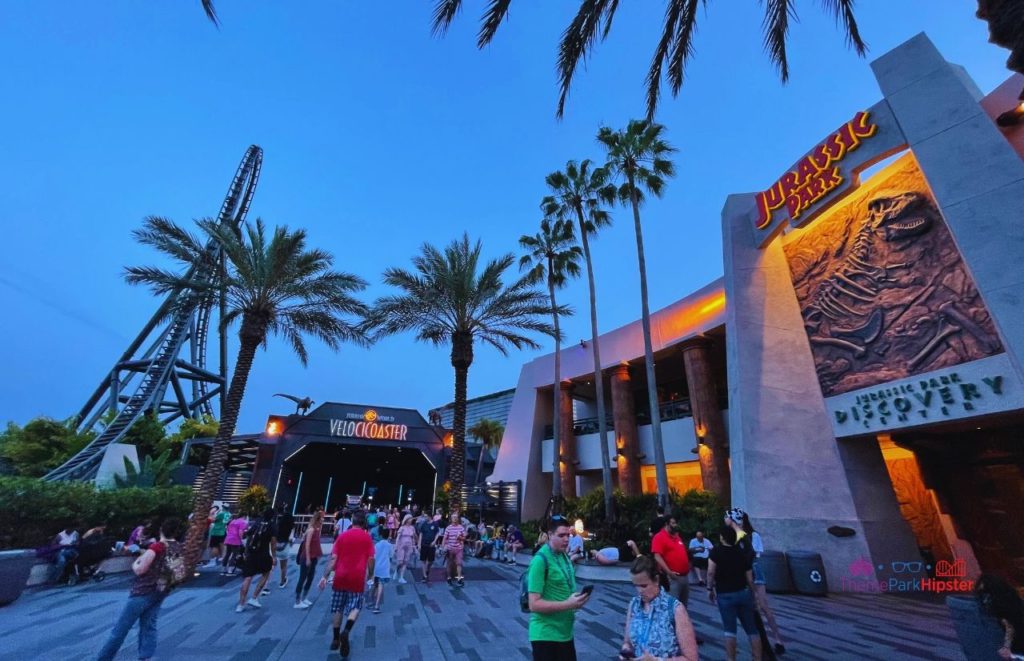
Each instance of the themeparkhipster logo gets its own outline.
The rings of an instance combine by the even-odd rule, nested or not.
[[[866,558],[861,557],[850,564],[847,576],[841,576],[840,587],[841,591],[882,593],[911,592],[931,592],[936,593],[969,592],[974,589],[974,581],[966,579],[967,568],[964,558],[958,558],[953,561],[941,560],[934,565],[934,578],[931,571],[932,566],[921,561],[892,561],[889,566],[894,575],[887,580],[877,580],[872,577],[875,570],[884,571],[887,565],[881,564],[875,566]]]

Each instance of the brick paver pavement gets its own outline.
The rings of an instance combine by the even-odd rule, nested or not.
[[[364,610],[353,633],[352,659],[429,660],[439,659],[480,660],[528,659],[527,616],[518,610],[518,578],[523,568],[477,560],[467,567],[468,582],[463,589],[449,587],[442,581],[427,585],[390,583],[381,615]],[[293,588],[298,572],[291,565],[289,588],[278,589],[276,571],[262,609],[234,613],[239,579],[207,574],[172,594],[164,604],[159,621],[158,659],[254,661],[284,659],[338,659],[337,653],[328,653],[330,637],[329,593],[312,592],[316,602],[308,611],[293,610]],[[878,660],[963,659],[944,604],[884,595],[839,594],[824,598],[772,595],[772,601],[787,643],[786,660]],[[0,609],[0,657],[7,659],[90,659],[96,654],[127,596],[127,576],[114,576],[101,583],[89,583],[69,588],[30,589],[16,602]],[[633,589],[625,583],[597,583],[590,603],[577,616],[576,639],[580,659],[614,659],[621,641],[625,607]],[[701,659],[724,660],[717,610],[708,602],[703,588],[692,589],[690,613],[699,633],[708,640],[701,648]],[[136,659],[136,634],[133,629],[117,659]],[[742,641],[740,658],[750,658]]]

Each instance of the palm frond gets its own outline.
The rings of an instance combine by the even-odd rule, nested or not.
[[[458,13],[461,7],[462,0],[437,0],[432,15],[432,34],[436,36],[443,36]]]
[[[478,36],[477,46],[482,49],[490,43],[501,24],[506,17],[512,0],[490,0],[489,4],[481,20],[481,26]]]
[[[556,114],[559,119],[563,117],[565,105],[571,86],[573,77],[579,64],[586,59],[593,47],[602,22],[607,26],[610,25],[618,6],[617,0],[582,0],[579,10],[570,24],[563,32],[558,49],[557,66],[560,90]]]
[[[782,81],[787,83],[789,76],[788,61],[786,47],[790,19],[796,20],[795,8],[791,6],[790,0],[766,0],[765,4],[764,33],[764,47],[770,59],[778,70]]]
[[[219,28],[220,24],[214,5],[213,0],[202,0],[202,7],[207,17],[213,24]]]
[[[848,46],[852,46],[858,55],[865,56],[867,49],[867,44],[862,40],[854,13],[854,0],[822,0],[823,7],[834,16],[837,22],[841,22],[845,32],[845,39]]]

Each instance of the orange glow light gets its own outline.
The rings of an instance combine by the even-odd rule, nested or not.
[[[444,447],[450,448],[453,447],[453,436],[450,432],[444,436],[443,443]]]
[[[270,436],[275,436],[280,434],[282,430],[281,422],[274,420],[268,422],[266,429],[266,434]]]
[[[721,292],[713,296],[713,298],[698,309],[698,315],[704,315],[719,310],[725,306],[725,296],[724,292]]]

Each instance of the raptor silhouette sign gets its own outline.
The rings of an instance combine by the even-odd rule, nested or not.
[[[817,145],[779,178],[767,189],[755,195],[757,216],[754,220],[754,230],[758,237],[758,245],[762,248],[788,224],[796,228],[806,224],[858,186],[860,171],[906,147],[904,138],[887,103],[883,101],[869,109],[858,113]]]

